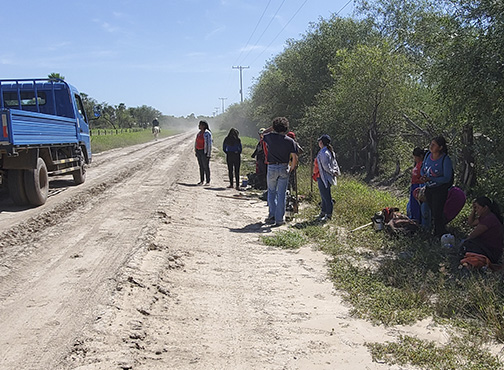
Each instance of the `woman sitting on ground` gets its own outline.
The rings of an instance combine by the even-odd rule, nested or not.
[[[487,197],[481,196],[474,201],[471,213],[468,219],[469,224],[475,228],[473,230],[461,246],[461,255],[462,257],[468,252],[484,255],[489,259],[491,263],[495,264],[499,263],[501,257],[503,252],[503,219],[498,204]]]

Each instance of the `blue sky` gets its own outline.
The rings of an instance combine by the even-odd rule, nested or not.
[[[114,105],[123,103],[130,107],[145,105],[152,106],[166,115],[185,116],[190,114],[211,116],[222,112],[222,108],[240,101],[240,73],[236,66],[250,67],[243,70],[243,90],[245,99],[253,82],[260,74],[266,62],[283,50],[287,39],[299,39],[309,28],[310,22],[317,22],[320,17],[329,18],[333,12],[346,17],[354,11],[353,1],[345,0],[91,0],[84,1],[62,0],[40,1],[26,0],[22,2],[9,1],[2,4],[2,46],[0,50],[0,78],[22,78],[45,77],[53,71],[65,76],[65,80],[98,101]]]

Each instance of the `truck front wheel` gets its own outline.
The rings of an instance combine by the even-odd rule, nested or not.
[[[24,171],[19,169],[12,169],[7,171],[7,179],[8,189],[10,197],[16,205],[26,205],[29,203],[26,195],[24,181]]]
[[[26,195],[30,204],[36,206],[42,205],[46,202],[48,195],[49,186],[48,171],[45,163],[42,158],[38,158],[37,165],[37,169],[24,170],[24,180]]]
[[[80,170],[75,171],[72,173],[75,185],[79,185],[85,182],[86,176],[86,170],[85,165],[82,161],[82,164],[79,169]]]

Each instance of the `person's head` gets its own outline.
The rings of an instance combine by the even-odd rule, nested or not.
[[[286,134],[286,135],[294,140],[296,140],[296,137],[294,132],[290,131]]]
[[[473,205],[474,210],[477,216],[480,216],[491,212],[495,214],[502,224],[503,221],[499,205],[496,202],[485,196],[479,196],[474,200]]]
[[[319,145],[321,148],[327,146],[331,143],[331,139],[329,135],[325,134],[318,138],[318,141]]]
[[[239,137],[239,131],[237,129],[233,128],[231,128],[228,134],[228,137],[232,139],[238,139]]]
[[[199,123],[199,129],[203,131],[208,130],[209,130],[209,126],[207,121],[205,120],[201,120]]]
[[[260,137],[261,138],[262,138],[264,133],[266,129],[264,128],[260,128],[258,132],[258,133]]]
[[[285,133],[288,131],[289,127],[289,122],[286,117],[278,117],[274,119],[273,120],[272,125],[275,132],[280,133]]]
[[[430,147],[429,145],[429,150],[433,153],[447,154],[448,152],[447,144],[446,139],[442,136],[437,136],[431,140]]]
[[[418,147],[416,147],[415,149],[414,147],[413,153],[412,153],[416,163],[421,162],[422,162],[425,155],[425,151],[422,149]]]

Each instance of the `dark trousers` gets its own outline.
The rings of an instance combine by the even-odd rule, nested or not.
[[[462,259],[466,252],[470,252],[484,255],[488,257],[491,262],[495,264],[500,262],[502,254],[502,248],[492,248],[486,245],[478,238],[474,239],[466,239],[460,247],[459,255]]]
[[[200,182],[204,182],[204,178],[206,175],[206,182],[209,183],[210,181],[210,166],[209,168],[210,157],[206,156],[203,149],[199,150],[200,149],[196,149],[196,154],[199,166],[200,174]]]
[[[240,166],[241,162],[240,153],[227,153],[226,155],[226,159],[228,168],[228,172],[230,184],[233,185],[233,178],[237,179],[236,180],[236,186],[240,185],[239,181],[240,179]]]
[[[325,215],[332,216],[333,211],[333,207],[331,191],[331,184],[327,184],[328,186],[326,187],[323,182],[320,176],[317,180],[319,190],[321,199],[321,212]]]
[[[434,224],[434,235],[440,236],[446,233],[446,219],[444,215],[444,206],[446,202],[448,191],[450,184],[443,184],[436,187],[427,187],[425,191],[426,199],[428,204],[431,211],[432,220]]]

